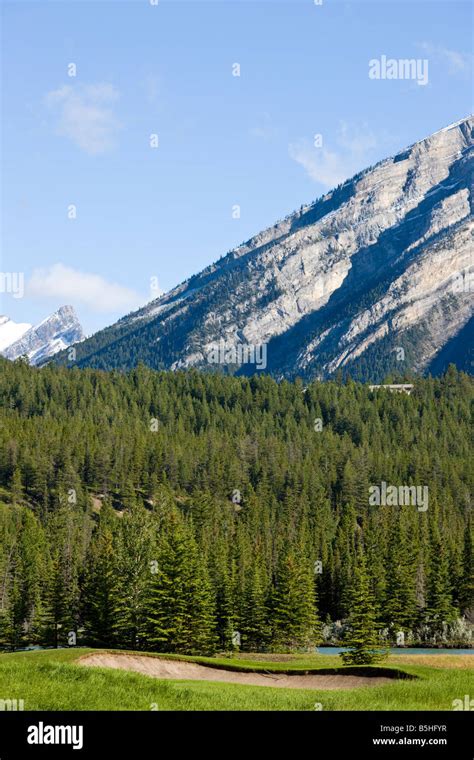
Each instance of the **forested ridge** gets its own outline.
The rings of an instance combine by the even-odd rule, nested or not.
[[[411,395],[369,390],[369,386],[352,382],[277,382],[267,376],[236,377],[188,372],[156,372],[141,365],[126,374],[49,366],[39,369],[0,359],[0,646],[91,644],[168,652],[209,653],[239,648],[248,651],[310,647],[323,640],[340,641],[354,601],[354,580],[364,575],[366,594],[381,641],[394,642],[403,634],[407,643],[468,643],[466,616],[472,601],[472,546],[470,520],[472,485],[472,378],[451,368],[440,378],[417,379]],[[429,487],[429,505],[425,512],[412,505],[375,507],[369,503],[369,487],[382,483]]]

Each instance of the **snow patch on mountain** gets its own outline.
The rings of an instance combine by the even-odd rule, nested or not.
[[[16,323],[7,316],[3,315],[0,315],[0,352],[18,340],[31,328],[31,324],[27,323]]]

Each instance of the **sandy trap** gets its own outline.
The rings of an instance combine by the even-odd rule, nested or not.
[[[303,688],[325,690],[349,689],[367,686],[375,686],[393,682],[393,679],[379,676],[372,677],[349,675],[299,675],[277,674],[273,673],[239,672],[209,667],[194,663],[175,660],[168,660],[150,656],[103,653],[95,653],[78,659],[78,664],[90,667],[102,667],[126,670],[161,679],[186,680],[199,680],[263,686],[290,688]]]

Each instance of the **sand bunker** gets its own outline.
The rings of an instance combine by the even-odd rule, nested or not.
[[[161,679],[188,680],[198,680],[286,688],[303,688],[325,690],[350,689],[360,687],[382,685],[394,681],[390,678],[376,676],[372,677],[349,675],[317,675],[313,674],[299,675],[277,674],[273,673],[237,672],[209,667],[190,662],[163,659],[151,656],[102,653],[95,653],[79,658],[78,664],[90,667],[102,667],[113,668],[137,672],[149,676]]]

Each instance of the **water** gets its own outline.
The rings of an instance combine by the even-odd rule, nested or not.
[[[474,655],[474,649],[434,648],[413,648],[407,647],[405,648],[400,647],[396,648],[390,648],[390,654],[395,654],[439,655],[441,654]],[[320,654],[333,655],[339,654],[346,649],[342,647],[323,646],[317,648],[316,652]]]

